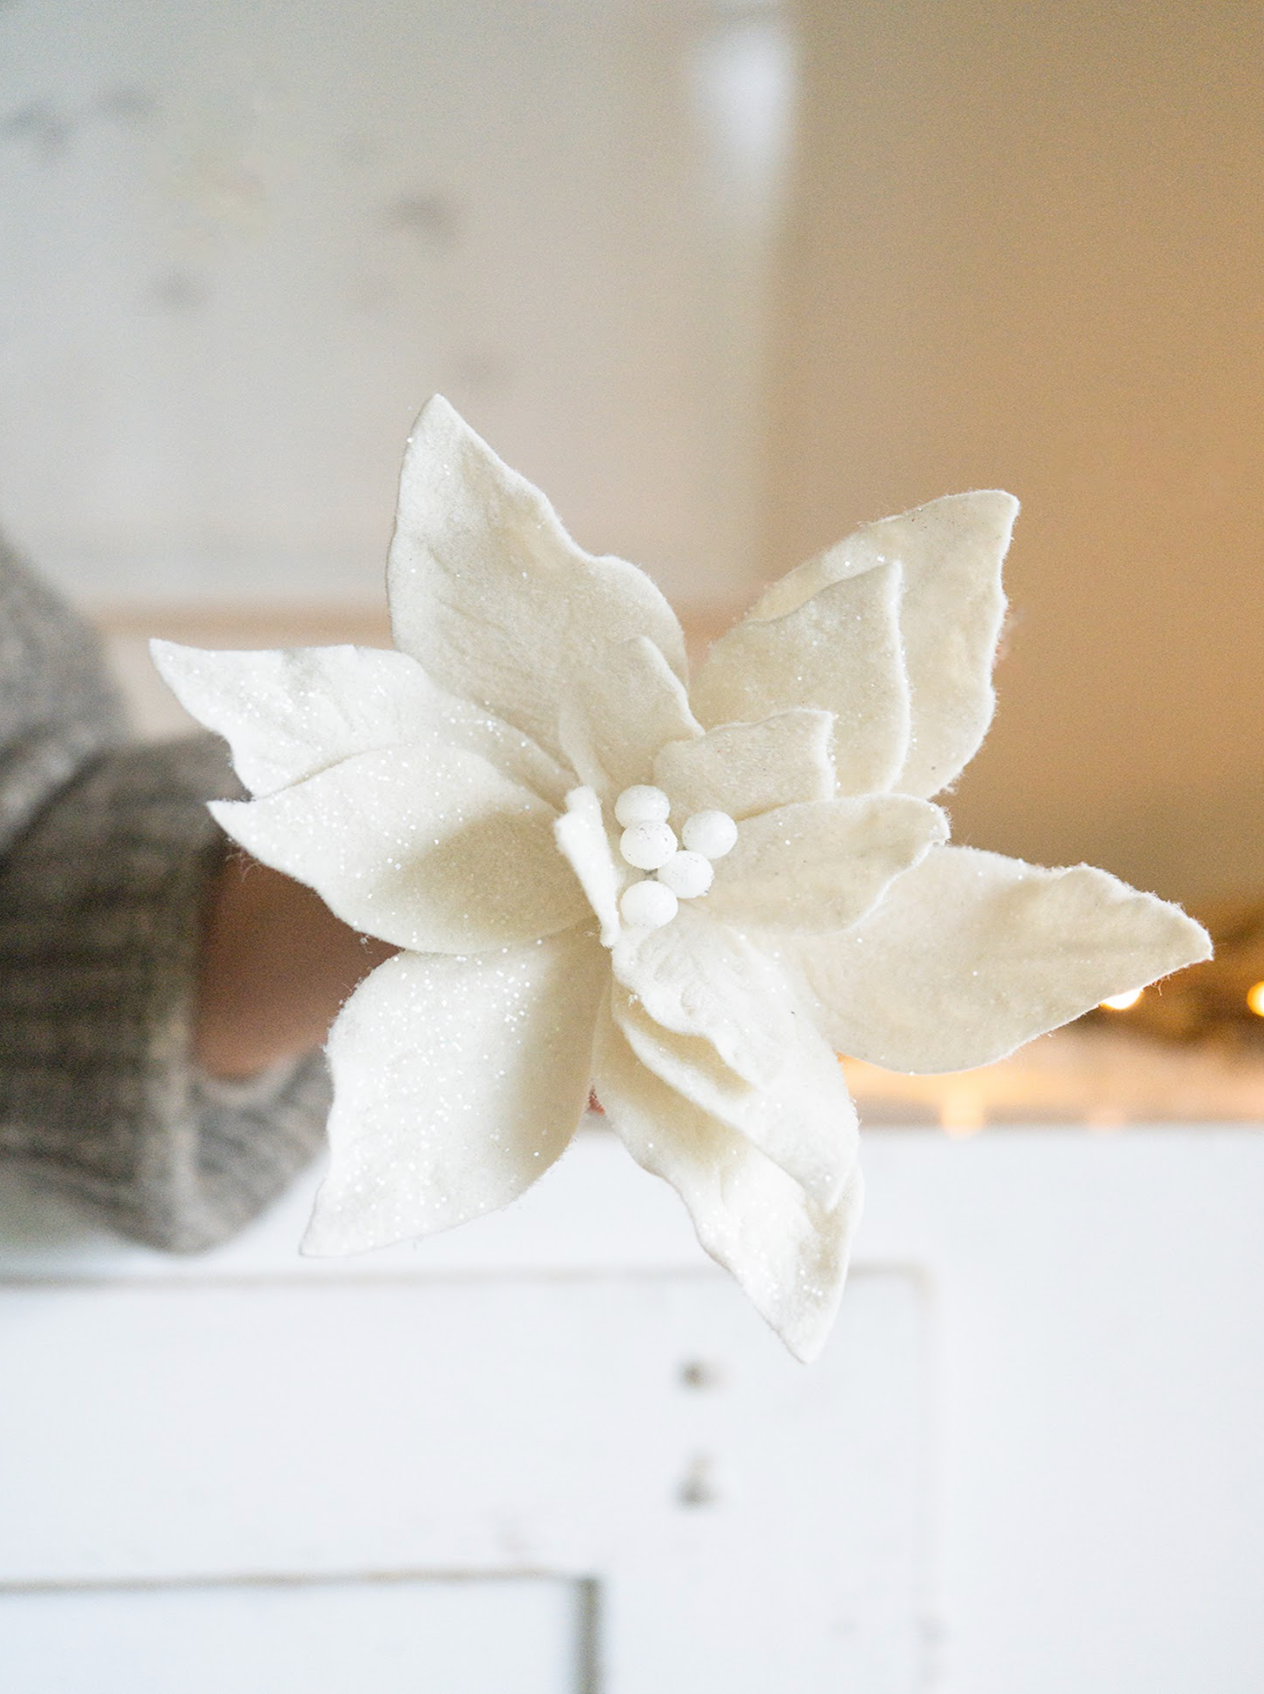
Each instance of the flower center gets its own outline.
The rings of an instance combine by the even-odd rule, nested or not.
[[[628,865],[650,874],[626,887],[620,899],[620,912],[629,926],[652,929],[664,926],[677,915],[680,900],[698,898],[708,892],[714,877],[713,861],[729,853],[737,839],[737,825],[727,813],[711,809],[689,815],[682,825],[679,843],[669,823],[671,801],[660,788],[638,784],[623,791],[615,802],[615,817],[623,827],[619,853]]]

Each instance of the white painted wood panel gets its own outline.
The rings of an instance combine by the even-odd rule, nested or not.
[[[527,1578],[466,1580],[413,1579],[88,1588],[0,1594],[0,1677],[7,1694],[283,1694],[537,1694],[574,1694],[582,1685],[582,1590],[566,1582]]]
[[[706,1643],[713,1581],[770,1551],[788,1584],[800,1556],[824,1583],[839,1573],[869,1661],[852,1678],[764,1677],[799,1694],[873,1694],[909,1671],[918,1694],[1258,1694],[1264,1654],[1264,1446],[1258,1438],[1263,1397],[1264,1137],[1260,1127],[1191,1125],[1097,1133],[1074,1127],[987,1131],[971,1138],[888,1129],[866,1137],[868,1203],[841,1325],[818,1368],[793,1367],[731,1286],[707,1272],[673,1195],[632,1166],[611,1135],[590,1131],[517,1206],[423,1245],[333,1264],[296,1258],[310,1184],[226,1248],[197,1261],[172,1261],[86,1229],[63,1204],[0,1182],[0,1522],[8,1577],[79,1579],[90,1566],[133,1576],[145,1546],[193,1574],[196,1537],[145,1506],[125,1573],[109,1527],[129,1492],[94,1469],[48,1426],[91,1428],[94,1405],[124,1432],[122,1466],[137,1466],[140,1439],[156,1447],[153,1475],[180,1482],[176,1417],[202,1418],[190,1461],[225,1475],[224,1437],[206,1436],[224,1382],[229,1428],[253,1447],[263,1503],[237,1502],[277,1570],[301,1555],[271,1520],[309,1458],[368,1419],[366,1371],[327,1369],[326,1434],[292,1409],[300,1386],[318,1381],[318,1344],[334,1359],[359,1294],[384,1296],[379,1317],[340,1354],[345,1362],[399,1353],[403,1403],[384,1405],[382,1457],[394,1471],[439,1448],[409,1444],[444,1427],[428,1383],[473,1410],[456,1431],[465,1460],[453,1475],[482,1503],[496,1490],[472,1457],[514,1408],[530,1462],[516,1486],[532,1559],[555,1554],[554,1577],[596,1574],[601,1528],[636,1510],[641,1528],[618,1542],[622,1564],[605,1570],[603,1640],[640,1666],[677,1632]],[[347,1516],[367,1557],[373,1513],[355,1494],[371,1460],[351,1449],[324,1468],[326,1494],[298,1512],[326,1573],[346,1575],[322,1541]],[[734,1638],[827,1653],[795,1607],[817,1602],[784,1589],[749,1604],[746,1578],[733,1585]],[[458,1313],[487,1300],[477,1343],[436,1345],[447,1289]],[[682,1366],[734,1361],[722,1392],[675,1386]],[[506,1556],[486,1523],[456,1525],[487,1571]],[[204,1523],[228,1546],[234,1508],[203,1489]],[[671,1489],[700,1481],[722,1497],[686,1511]],[[527,1370],[520,1346],[537,1325],[557,1333]],[[389,1542],[400,1561],[421,1545],[416,1523]],[[134,1414],[111,1360],[130,1357]],[[553,1499],[567,1508],[560,1520],[524,1507]],[[695,1669],[691,1691],[730,1685]],[[544,1407],[549,1378],[559,1392],[555,1425]],[[490,1476],[510,1476],[513,1466],[492,1456]],[[590,1542],[573,1526],[587,1504]],[[63,1480],[79,1503],[56,1503]]]
[[[0,1340],[8,1372],[0,1412],[0,1585],[218,1581],[376,1573],[545,1574],[596,1584],[602,1694],[692,1694],[710,1684],[738,1694],[761,1694],[781,1678],[805,1694],[852,1685],[875,1694],[914,1694],[918,1669],[924,1404],[922,1299],[917,1279],[898,1273],[860,1275],[830,1363],[806,1373],[756,1328],[718,1275],[708,1272],[629,1276],[392,1278],[348,1283],[209,1280],[10,1285],[0,1301]],[[119,1595],[113,1625],[126,1633],[136,1601]],[[267,1633],[276,1590],[257,1587]],[[243,1589],[232,1602],[243,1619],[252,1603]],[[461,1686],[436,1666],[435,1687]]]

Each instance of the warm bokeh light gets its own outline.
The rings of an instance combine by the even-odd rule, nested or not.
[[[1256,1016],[1264,1017],[1264,981],[1258,981],[1248,991],[1246,997],[1247,1006]]]
[[[939,1116],[942,1129],[952,1136],[965,1136],[975,1134],[986,1125],[986,1108],[984,1097],[976,1085],[970,1083],[947,1085],[939,1103]]]
[[[1138,989],[1130,992],[1108,997],[1100,1003],[1103,1008],[1115,1011],[1124,1011],[1136,1005],[1142,996],[1143,989]]]

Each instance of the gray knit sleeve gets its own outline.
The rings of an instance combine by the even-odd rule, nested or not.
[[[204,737],[162,746],[123,746],[116,708],[88,631],[0,552],[0,767],[0,991],[0,1156],[78,1200],[123,1234],[166,1249],[193,1252],[231,1235],[280,1191],[317,1149],[328,1104],[328,1080],[320,1058],[286,1067],[245,1087],[215,1084],[189,1062],[190,1038],[203,909],[210,879],[222,861],[224,842],[203,802],[235,790],[218,743]]]

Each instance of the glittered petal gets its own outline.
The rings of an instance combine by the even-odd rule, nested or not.
[[[923,800],[895,794],[858,797],[782,807],[742,823],[735,848],[715,865],[715,882],[707,899],[709,915],[732,922],[739,929],[751,927],[813,931],[845,928],[859,921],[880,898],[892,879],[920,861],[932,846],[948,839],[947,821],[940,809]]]
[[[827,1211],[811,1202],[804,1190],[742,1135],[671,1088],[638,1060],[621,1031],[603,1021],[598,1036],[594,1084],[611,1124],[638,1163],[673,1186],[689,1210],[702,1248],[734,1276],[762,1316],[800,1361],[811,1362],[822,1349],[840,1302],[850,1244],[861,1210],[862,1184],[858,1165],[852,1168],[837,1205]]]
[[[658,1024],[616,982],[612,998],[612,1016],[641,1063],[682,1096],[745,1137],[804,1189],[814,1203],[827,1209],[836,1204],[858,1157],[858,1124],[839,1061],[823,1038],[806,1019],[801,1019],[779,1072],[765,1088],[752,1087],[719,1061],[709,1041],[670,1032]]]
[[[313,887],[344,922],[388,942],[419,951],[472,952],[554,933],[580,921],[588,912],[582,889],[554,844],[553,808],[500,774],[485,760],[433,737],[409,745],[358,755],[275,795],[251,802],[217,802],[210,808],[227,833],[262,861]]]
[[[496,713],[559,758],[558,703],[580,669],[598,661],[609,644],[642,634],[655,643],[677,675],[685,676],[684,638],[672,609],[648,577],[620,559],[588,556],[568,537],[545,497],[527,481],[504,465],[441,397],[434,397],[419,416],[405,456],[396,529],[390,555],[388,583],[396,644],[419,661],[443,688]]]
[[[1134,890],[1105,872],[1085,866],[1051,870],[968,848],[937,847],[915,868],[893,882],[884,898],[860,924],[841,934],[777,936],[776,954],[815,997],[823,1031],[838,1051],[899,1072],[943,1072],[980,1066],[1001,1059],[1027,1040],[1067,1022],[1110,996],[1131,990],[1210,955],[1208,937],[1180,908]]]
[[[1005,602],[1001,587],[1001,569],[1019,504],[1012,496],[1000,491],[980,491],[940,498],[899,516],[866,525],[821,556],[797,568],[767,591],[748,616],[755,620],[780,619],[832,585],[894,562],[903,571],[903,595],[899,615],[910,694],[910,739],[906,759],[892,786],[904,792],[929,798],[953,781],[981,744],[995,709],[991,673]]]
[[[982,491],[943,498],[876,527],[884,531],[882,545],[901,558],[905,567],[901,625],[911,698],[910,751],[894,786],[905,793],[930,797],[954,781],[982,744],[996,706],[991,676],[1005,605],[1000,574],[1019,504],[1012,495],[999,491]]]
[[[438,688],[415,661],[403,653],[347,645],[258,651],[204,651],[155,640],[150,647],[158,671],[191,715],[229,741],[236,773],[251,792],[262,797],[303,780],[351,756],[415,739],[420,732],[433,731],[456,746],[480,753],[505,774],[559,805],[569,783],[563,769],[523,732]]]
[[[351,997],[331,1032],[329,1051],[335,1090],[329,1125],[331,1161],[302,1250],[310,1254],[341,1256],[449,1228],[512,1202],[556,1159],[568,1143],[587,1102],[595,1021],[605,974],[605,954],[590,935],[574,930],[547,940],[471,959],[400,954],[375,970]]]
[[[566,796],[566,812],[555,821],[554,830],[558,848],[572,868],[601,926],[600,940],[604,946],[612,948],[620,932],[618,901],[620,881],[603,820],[600,802],[591,788],[579,787]]]
[[[749,617],[714,644],[692,688],[691,699],[697,718],[708,727],[732,721],[759,721],[780,708],[814,706],[836,714],[833,755],[839,793],[846,794],[888,789],[906,759],[909,739],[909,695],[899,630],[900,564],[892,562],[827,586],[781,617],[769,620]]]
[[[641,1001],[647,1014],[665,1029],[707,1041],[721,1061],[747,1083],[765,1087],[774,1080],[792,1052],[805,1014],[784,972],[761,951],[729,927],[709,917],[704,902],[682,902],[677,917],[656,930],[624,929],[612,952],[615,979]]]
[[[609,646],[597,664],[585,668],[564,697],[559,722],[559,737],[567,758],[583,782],[605,799],[614,798],[627,787],[650,781],[654,755],[664,743],[702,735],[689,709],[686,690],[655,645],[643,636]]]
[[[830,799],[836,790],[830,748],[834,721],[828,712],[810,709],[779,711],[760,722],[731,724],[712,730],[697,739],[673,741],[662,747],[654,762],[654,782],[668,793],[677,827],[693,812],[716,808],[739,820],[794,802]]]

